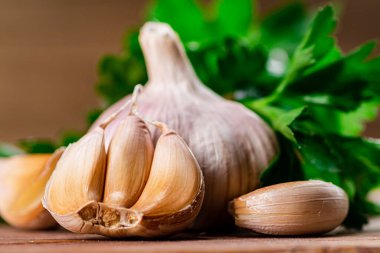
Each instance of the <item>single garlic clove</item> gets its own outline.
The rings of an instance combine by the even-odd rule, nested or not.
[[[143,190],[148,179],[154,151],[153,143],[148,129],[145,123],[136,116],[130,115],[123,121],[119,125],[113,137],[108,150],[107,168],[103,202],[113,204],[124,207],[131,207],[137,201]]]
[[[136,234],[142,236],[161,236],[176,233],[190,226],[196,218],[200,210],[204,196],[204,181],[201,169],[190,149],[181,137],[175,132],[166,128],[165,125],[164,132],[158,139],[154,155],[150,176],[142,194],[135,205],[130,208],[144,214],[140,227]]]
[[[169,214],[177,211],[190,204],[195,198],[201,187],[202,175],[198,164],[195,158],[181,137],[180,137],[173,131],[169,130],[161,135],[156,145],[151,171],[148,181],[145,188],[137,202],[132,208],[151,216]]]
[[[312,180],[308,181],[301,181],[278,184],[263,188],[257,190],[237,198],[230,203],[230,212],[234,215],[236,225],[240,227],[247,228],[259,233],[275,235],[296,235],[319,234],[329,232],[341,224],[347,215],[349,203],[346,193],[340,188],[332,184],[317,180]]]
[[[105,172],[106,155],[104,145],[104,133],[103,129],[99,127],[88,133],[77,142],[68,146],[58,163],[54,172],[47,186],[43,201],[44,206],[53,214],[64,215],[69,215],[74,213],[85,204],[92,201],[101,201],[102,197]],[[60,223],[60,220],[56,220]]]
[[[56,226],[56,222],[51,216],[43,207],[41,202],[46,184],[50,177],[59,159],[63,152],[63,149],[59,149],[53,154],[42,154],[20,155],[10,158],[2,160],[0,164],[0,188],[1,194],[0,211],[5,221],[15,227],[30,229],[41,229],[50,228]]]

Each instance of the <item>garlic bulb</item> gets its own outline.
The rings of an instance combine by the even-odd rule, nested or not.
[[[56,226],[56,223],[49,213],[43,207],[41,201],[46,184],[55,167],[57,161],[64,150],[60,149],[53,154],[41,154],[19,155],[10,158],[4,159],[0,161],[0,190],[1,194],[0,207],[1,214],[5,221],[15,227],[27,229],[42,229]]]
[[[276,154],[278,148],[274,132],[267,126],[265,122],[254,113],[238,103],[226,100],[213,92],[202,84],[196,75],[185,53],[177,34],[167,24],[161,23],[149,22],[141,29],[139,38],[146,61],[149,78],[143,93],[139,96],[139,110],[144,116],[164,122],[181,135],[192,150],[202,169],[205,179],[206,187],[205,200],[201,211],[194,228],[205,228],[217,225],[223,225],[229,218],[226,211],[228,201],[236,197],[253,190],[258,187],[260,174],[270,163]],[[107,149],[117,128],[119,122],[124,120],[128,115],[128,109],[126,109],[105,129],[105,141]],[[107,110],[92,127],[92,131],[106,118],[131,97],[127,96]],[[152,134],[156,141],[160,134],[158,130],[151,127]]]
[[[317,180],[311,180],[309,181],[303,181],[284,183],[262,188],[240,197],[231,202],[230,211],[234,216],[236,225],[245,228],[247,228],[259,233],[275,235],[298,235],[317,234],[329,232],[341,224],[347,215],[349,203],[346,193],[340,188],[332,184]]]
[[[89,132],[78,141],[67,148],[59,161],[46,189],[43,201],[43,205],[64,228],[77,233],[94,233],[112,237],[123,237],[134,236],[151,237],[168,235],[181,231],[190,225],[199,213],[204,194],[204,184],[201,170],[195,158],[186,144],[175,132],[169,129],[163,123],[153,123],[163,131],[154,150],[149,130],[143,121],[129,110],[129,114],[124,121],[120,121],[106,153],[104,142],[104,131],[105,123]]]

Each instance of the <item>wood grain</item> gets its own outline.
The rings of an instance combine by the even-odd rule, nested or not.
[[[182,253],[193,252],[380,252],[380,221],[376,226],[368,229],[363,232],[354,232],[339,230],[329,235],[318,237],[269,237],[253,234],[218,235],[214,234],[191,234],[187,233],[178,235],[169,239],[153,240],[140,240],[136,239],[120,240],[113,240],[103,237],[95,235],[83,235],[73,234],[63,230],[41,231],[27,231],[17,230],[4,225],[0,226],[0,252],[82,252],[107,252],[111,253],[118,252],[149,252],[164,253],[178,252]]]

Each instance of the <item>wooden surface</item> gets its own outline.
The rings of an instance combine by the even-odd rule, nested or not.
[[[5,252],[9,253],[14,252],[73,252],[107,252],[111,253],[116,252],[163,252],[167,253],[174,252],[367,252],[380,252],[380,222],[377,222],[376,226],[372,226],[361,232],[352,232],[339,230],[329,235],[318,237],[309,237],[285,238],[267,237],[253,234],[248,236],[246,235],[218,235],[196,234],[182,234],[169,239],[153,240],[138,240],[134,239],[122,240],[113,240],[103,237],[95,235],[79,235],[70,233],[63,230],[41,231],[27,231],[17,230],[4,225],[0,226],[0,252]]]

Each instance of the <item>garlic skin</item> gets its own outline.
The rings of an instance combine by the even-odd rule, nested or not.
[[[113,237],[158,237],[176,233],[191,225],[199,212],[202,204],[204,193],[204,183],[201,169],[191,151],[181,137],[161,123],[155,123],[163,130],[154,151],[153,159],[150,157],[153,147],[149,132],[144,122],[130,114],[126,122],[121,122],[114,138],[122,138],[113,140],[109,149],[105,151],[103,127],[98,127],[88,133],[77,142],[68,147],[62,156],[45,190],[43,205],[60,225],[69,230],[76,233],[93,233]],[[116,174],[109,183],[103,183],[107,172]],[[115,162],[106,162],[106,156],[111,157]],[[140,193],[136,196],[136,189],[141,189]],[[134,204],[130,196],[137,199]],[[137,181],[132,181],[137,174]],[[137,183],[141,183],[139,187],[135,187]],[[145,180],[145,173],[149,177]],[[113,147],[113,142],[118,145]]]
[[[340,225],[344,220],[347,215],[349,204],[347,195],[342,189],[332,184],[317,180],[312,180],[308,181],[301,181],[278,184],[262,188],[237,198],[230,203],[230,212],[235,218],[235,224],[240,227],[246,228],[262,234],[295,236],[300,235],[321,234],[331,231]]]
[[[254,113],[238,103],[226,100],[203,85],[196,75],[186,55],[183,47],[177,35],[170,26],[164,23],[148,22],[142,27],[139,38],[146,61],[149,79],[139,99],[139,112],[146,117],[167,123],[170,128],[175,130],[185,141],[193,152],[202,169],[205,179],[206,189],[204,203],[201,212],[194,225],[195,229],[201,229],[224,225],[230,218],[227,213],[227,205],[229,201],[236,197],[256,189],[259,184],[259,176],[268,166],[277,153],[278,147],[276,138],[274,133],[265,122]],[[128,109],[121,112],[118,116],[105,130],[105,140],[107,149],[119,123],[128,116]],[[93,126],[92,130],[103,121],[131,97],[127,96],[108,109]],[[153,127],[150,128],[156,142],[160,132]]]
[[[55,227],[57,224],[50,214],[43,207],[41,201],[44,191],[45,186],[56,165],[57,162],[64,150],[60,149],[53,154],[39,154],[19,155],[9,158],[0,160],[0,190],[1,194],[0,209],[1,214],[5,221],[14,227],[26,229],[43,229]]]

